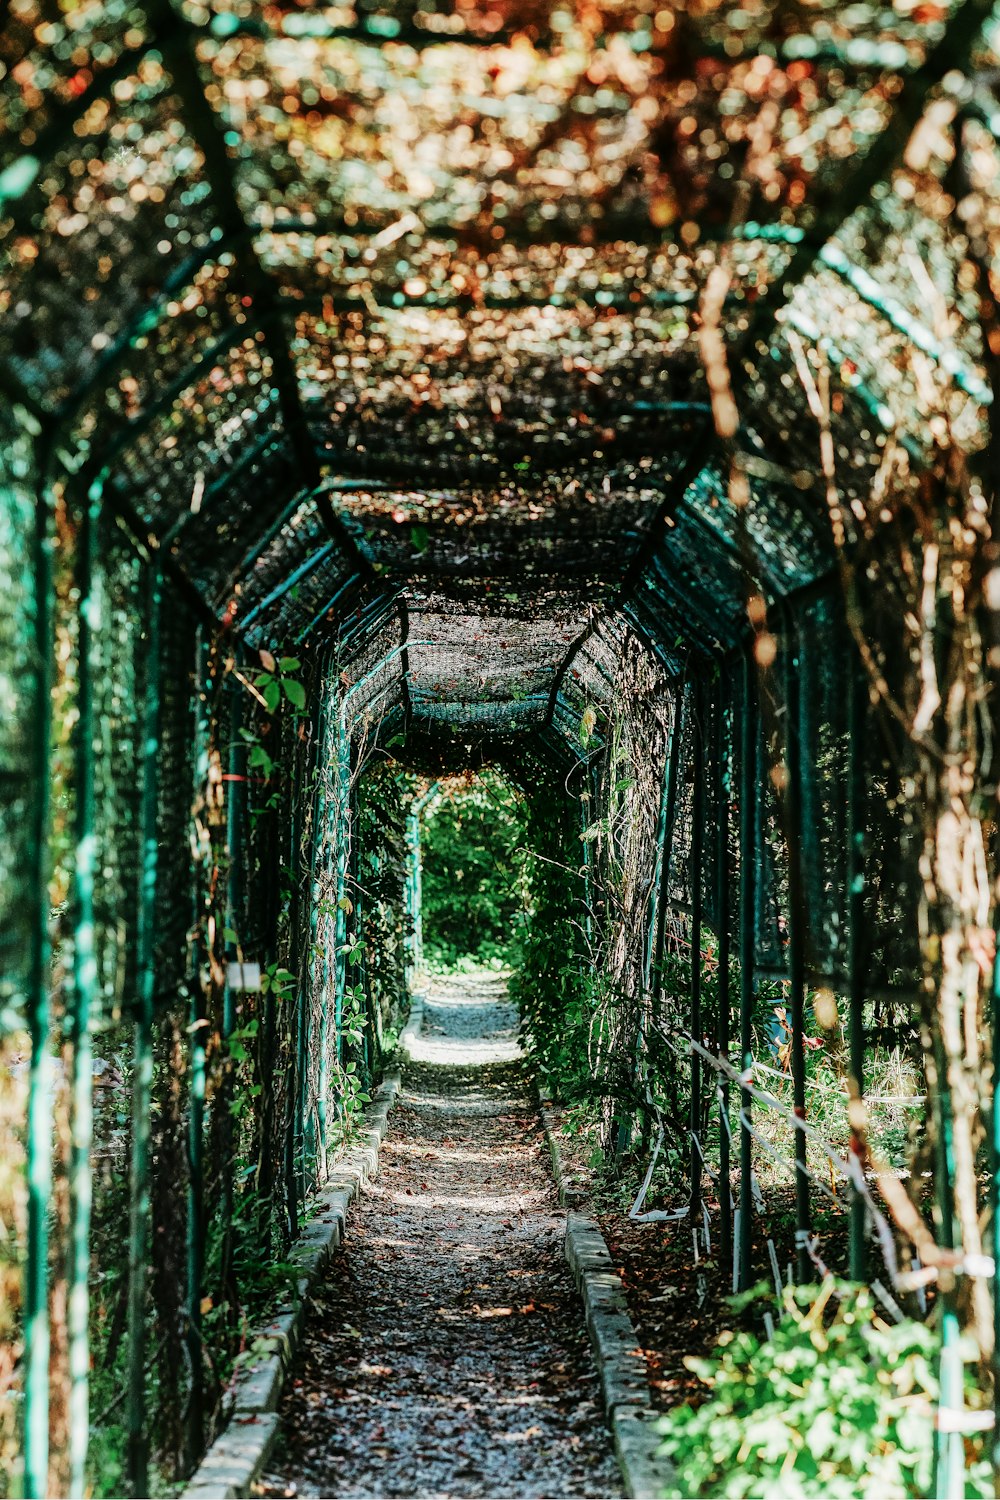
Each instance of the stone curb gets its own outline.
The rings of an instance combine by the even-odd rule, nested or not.
[[[542,1091],[536,1079],[534,1085],[545,1136],[549,1151],[553,1176],[556,1184],[560,1204],[568,1210],[582,1207],[587,1197],[586,1189],[571,1182],[567,1175],[558,1141],[558,1134],[554,1118],[551,1112],[551,1102]]]
[[[645,1362],[629,1312],[625,1292],[598,1224],[578,1210],[587,1197],[583,1190],[568,1183],[550,1103],[539,1093],[539,1108],[560,1202],[567,1210],[565,1254],[584,1306],[586,1324],[600,1378],[602,1397],[627,1495],[633,1500],[656,1500],[679,1493],[673,1468],[657,1456],[660,1441],[656,1428],[661,1415],[653,1410]]]
[[[412,1059],[411,1044],[418,1036],[423,1022],[424,1002],[424,996],[423,991],[412,991],[410,998],[410,1013],[406,1024],[400,1034],[398,1046],[401,1053],[408,1059]]]
[[[363,1128],[353,1144],[335,1160],[324,1187],[313,1201],[314,1212],[290,1251],[297,1273],[295,1296],[250,1338],[251,1360],[241,1368],[234,1379],[232,1408],[228,1424],[212,1443],[179,1500],[224,1500],[248,1495],[268,1459],[278,1433],[278,1407],[284,1384],[300,1339],[308,1300],[333,1252],[344,1240],[348,1208],[365,1183],[377,1173],[379,1150],[388,1127],[388,1116],[401,1086],[400,1074],[394,1071],[381,1083],[364,1115]]]

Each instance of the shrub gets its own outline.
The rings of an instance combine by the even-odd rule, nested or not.
[[[725,1332],[713,1357],[685,1361],[712,1392],[700,1407],[681,1407],[664,1418],[662,1454],[676,1466],[680,1493],[694,1497],[839,1500],[892,1500],[931,1492],[934,1429],[933,1410],[938,1394],[939,1335],[929,1326],[909,1320],[893,1326],[881,1320],[870,1289],[830,1278],[820,1286],[786,1288],[782,1300],[782,1316],[769,1340],[749,1332]],[[993,1494],[988,1465],[975,1453],[967,1477],[967,1496]],[[736,1310],[766,1298],[764,1287],[732,1300]]]

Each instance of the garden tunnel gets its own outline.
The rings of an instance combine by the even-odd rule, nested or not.
[[[406,867],[407,813],[438,775],[495,765],[526,792],[565,949],[526,1024],[543,1057],[571,1002],[599,1044],[576,1060],[598,1080],[603,1134],[614,1151],[673,1142],[692,1225],[712,1208],[734,1287],[768,1273],[755,1118],[769,1107],[754,1025],[755,998],[768,983],[785,1007],[798,1277],[819,1276],[813,1214],[825,1173],[849,1179],[851,1273],[911,1309],[920,1265],[936,1279],[943,1354],[937,1493],[961,1494],[967,1429],[959,1329],[974,1332],[981,1406],[992,1402],[996,1154],[993,1100],[997,611],[993,402],[1000,211],[996,21],[984,0],[913,6],[409,0],[319,7],[231,0],[14,0],[0,36],[2,286],[0,608],[0,1105],[2,1242],[0,1488],[82,1495],[99,1462],[122,1462],[130,1494],[191,1470],[215,1425],[244,1310],[267,1295],[249,1260],[284,1262],[329,1157],[404,1011],[415,882]],[[909,1035],[929,1097],[913,1183],[881,1168],[862,1105],[870,1049]],[[809,1124],[807,1050],[842,1028],[851,1138],[831,1165]],[[714,1130],[719,1162],[710,1185],[703,1143]]]

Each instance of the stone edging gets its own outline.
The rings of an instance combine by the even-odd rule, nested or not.
[[[557,1128],[548,1103],[539,1092],[539,1108],[561,1203],[567,1210],[565,1254],[584,1304],[586,1324],[599,1374],[603,1402],[626,1492],[634,1500],[656,1500],[678,1492],[672,1467],[656,1456],[660,1441],[656,1430],[659,1414],[653,1411],[648,1380],[637,1334],[629,1314],[624,1289],[598,1224],[579,1210],[587,1194],[569,1184],[558,1141]]]
[[[364,1115],[360,1134],[342,1156],[336,1159],[323,1190],[313,1199],[313,1213],[289,1253],[297,1271],[295,1295],[250,1339],[253,1361],[242,1366],[234,1379],[233,1404],[228,1423],[209,1448],[182,1495],[180,1500],[223,1500],[248,1495],[268,1459],[278,1433],[278,1407],[284,1384],[301,1336],[307,1302],[334,1249],[344,1241],[348,1207],[364,1185],[377,1172],[379,1150],[387,1130],[388,1114],[400,1089],[400,1074],[394,1071],[381,1083]]]
[[[588,1195],[585,1187],[573,1183],[567,1173],[558,1140],[558,1131],[551,1110],[551,1101],[542,1091],[536,1079],[535,1087],[546,1140],[549,1150],[552,1172],[556,1185],[560,1204],[568,1210],[581,1209],[585,1203]]]
[[[413,991],[410,995],[410,1010],[408,1019],[399,1037],[399,1048],[404,1057],[411,1058],[411,1044],[418,1036],[423,1022],[424,1000],[423,991]]]

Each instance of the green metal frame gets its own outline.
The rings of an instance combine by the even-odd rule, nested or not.
[[[664,816],[665,836],[659,874],[659,902],[652,965],[654,1023],[658,1018],[657,1013],[659,997],[662,993],[662,970],[666,938],[666,925],[670,904],[669,883],[681,744],[681,722],[683,710],[683,695],[679,686],[672,694],[673,706],[666,757],[664,792]]]
[[[849,1047],[851,1073],[859,1098],[863,1098],[865,1079],[865,871],[866,803],[865,750],[866,713],[868,706],[867,682],[863,679],[857,662],[852,657],[848,696],[848,857],[847,876]],[[863,1196],[856,1188],[852,1194],[850,1214],[850,1274],[853,1281],[861,1282],[867,1279],[867,1211]]]
[[[202,953],[197,939],[191,945],[189,960],[190,1007],[189,1011],[190,1065],[188,1138],[187,1321],[186,1338],[192,1383],[187,1410],[187,1432],[188,1462],[193,1462],[202,1449],[204,1424],[203,1383],[202,1301],[204,1293],[205,1225],[204,1137],[207,1075],[207,1045],[210,1022],[205,1012],[204,993],[200,980]],[[207,641],[200,630],[196,646],[195,706],[195,786],[206,786],[209,770],[209,719],[207,699]],[[196,883],[192,888],[192,934],[199,932],[201,913],[201,893]]]
[[[36,500],[36,522],[33,543],[34,602],[34,698],[32,755],[34,782],[31,817],[31,944],[28,973],[27,1020],[31,1047],[26,1138],[27,1211],[24,1304],[25,1367],[24,1372],[24,1493],[27,1500],[42,1500],[48,1495],[49,1401],[48,1218],[52,1184],[51,1147],[53,1125],[50,1044],[51,1015],[49,989],[50,933],[48,834],[50,817],[50,745],[52,730],[52,664],[55,656],[52,546],[53,502],[47,479],[43,475]]]
[[[757,850],[757,825],[759,722],[755,670],[748,648],[742,659],[742,689],[740,711],[741,757],[740,792],[740,1051],[742,1075],[749,1075],[754,1063],[752,1022],[755,993],[756,917],[758,871]],[[752,1117],[752,1095],[747,1087],[742,1087],[740,1097],[740,1186],[737,1289],[745,1292],[753,1283],[753,1143],[750,1125]]]
[[[78,593],[77,714],[75,753],[75,830],[73,967],[68,1019],[72,1054],[70,1136],[71,1262],[67,1321],[70,1376],[69,1439],[70,1493],[83,1495],[89,1432],[89,1286],[92,1183],[90,1162],[93,1128],[93,1074],[92,1021],[97,979],[94,900],[96,867],[95,792],[94,642],[101,625],[96,567],[96,532],[100,513],[101,485],[93,486],[81,510],[76,553],[76,580]]]
[[[408,978],[412,976],[423,964],[422,883],[420,820],[421,815],[439,789],[440,782],[436,779],[425,792],[411,801],[407,816],[406,830],[407,844],[407,871],[406,904],[413,931],[407,938],[408,952]]]
[[[690,689],[692,700],[692,753],[693,793],[691,823],[690,888],[691,896],[690,953],[690,1032],[696,1043],[703,1044],[702,1002],[703,958],[702,954],[704,819],[706,769],[705,694],[701,680],[697,679]],[[697,1051],[691,1050],[691,1067],[689,1125],[690,1197],[690,1221],[692,1229],[697,1233],[697,1219],[701,1212],[703,1161],[700,1139],[702,1104],[702,1061]]]
[[[791,610],[782,610],[785,712],[785,801],[784,808],[788,890],[788,959],[789,1009],[794,1114],[801,1122],[806,1120],[805,1027],[806,972],[805,957],[805,914],[802,863],[802,795],[803,777],[802,744],[803,735],[800,657],[800,643]],[[804,1283],[814,1278],[809,1246],[811,1235],[811,1210],[806,1133],[800,1128],[794,1131],[797,1278]]]
[[[731,1037],[730,954],[730,866],[729,849],[731,773],[729,730],[729,679],[720,674],[714,700],[713,741],[714,792],[716,816],[715,877],[716,881],[715,897],[717,928],[717,1049],[720,1057],[729,1062]],[[724,1267],[733,1253],[733,1203],[731,1189],[731,1149],[729,1115],[730,1087],[728,1078],[724,1074],[718,1082],[719,1136],[720,1256]]]
[[[127,1467],[131,1495],[141,1498],[149,1493],[149,1454],[145,1382],[147,1294],[150,1224],[150,1127],[153,1062],[153,1022],[156,981],[155,960],[155,928],[158,869],[157,816],[161,702],[161,634],[162,582],[156,558],[147,566],[147,615],[148,629],[142,758],[141,869],[137,930],[138,988],[134,1010],[132,1075],[132,1133],[130,1173],[127,1432]]]

